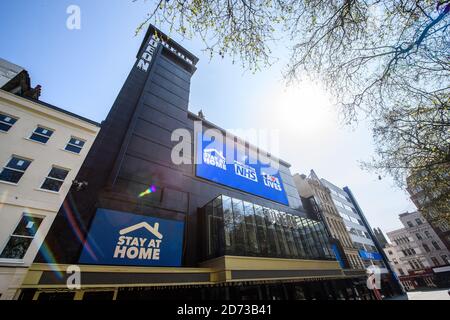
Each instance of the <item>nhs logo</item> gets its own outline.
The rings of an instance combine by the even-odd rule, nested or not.
[[[226,162],[222,152],[217,150],[213,148],[208,148],[210,149],[204,149],[203,154],[203,160],[205,164],[219,168],[223,170],[226,170]]]
[[[258,182],[256,171],[253,167],[247,165],[239,162],[238,161],[234,161],[235,174],[255,182]]]
[[[280,181],[277,177],[270,175],[266,173],[262,172],[263,182],[265,186],[279,191],[282,191],[282,189]]]

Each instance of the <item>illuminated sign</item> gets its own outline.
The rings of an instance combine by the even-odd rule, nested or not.
[[[382,260],[382,255],[377,252],[368,252],[364,250],[359,250],[359,254],[362,259],[367,260]]]
[[[120,265],[170,266],[181,266],[182,247],[184,223],[179,221],[169,220],[104,209],[99,208],[97,211],[79,260],[80,263],[95,264]]]
[[[205,179],[259,196],[287,205],[289,205],[278,170],[268,164],[259,162],[259,159],[254,159],[244,155],[239,155],[236,146],[230,148],[234,150],[234,155],[231,159],[227,159],[226,154],[228,148],[218,144],[211,143],[208,138],[205,140],[201,134],[197,137],[196,175]]]

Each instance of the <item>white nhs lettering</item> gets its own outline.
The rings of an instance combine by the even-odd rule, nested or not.
[[[235,173],[235,174],[243,177],[247,179],[251,180],[255,182],[259,182],[258,181],[256,173],[256,170],[253,168],[244,164],[234,161]]]

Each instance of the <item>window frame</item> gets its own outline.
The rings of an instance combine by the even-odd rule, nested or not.
[[[5,122],[4,120],[0,119],[0,123],[5,125],[9,126],[8,130],[6,130],[6,131],[0,128],[0,132],[6,133],[10,132],[9,131],[19,119],[18,117],[14,116],[11,115],[6,113],[0,112],[0,115],[4,115],[2,116],[8,117],[15,120],[14,123]]]
[[[41,144],[46,145],[47,143],[50,139],[53,134],[56,130],[42,125],[38,124],[34,130],[31,133],[27,139],[31,141],[36,142]],[[48,136],[45,134],[37,132],[35,131],[40,128],[42,128],[42,129],[51,131],[51,134]],[[47,138],[48,139],[44,142],[37,140],[33,139],[32,136],[35,135],[36,135]]]
[[[45,219],[44,215],[35,214],[26,212],[22,212],[22,214],[16,223],[14,227],[10,233],[9,231],[9,236],[2,247],[1,246],[0,255],[0,261],[2,261],[12,263],[23,263],[25,259],[27,253],[33,242],[36,237],[37,232],[38,233],[41,226]],[[25,253],[22,258],[11,258],[1,257],[1,256],[6,248],[12,237],[19,238],[24,238],[31,239],[31,240],[27,248]],[[32,236],[23,235],[15,234],[16,230],[20,224],[22,220],[25,216],[41,219],[41,221],[34,235]]]
[[[75,136],[71,135],[63,150],[76,154],[80,154],[84,147],[87,141],[84,139],[79,138]],[[80,146],[76,144],[71,143],[72,138],[80,141],[83,142],[82,146]],[[68,146],[70,146],[74,147],[79,148],[79,152],[77,152],[70,150],[67,149]]]
[[[70,169],[56,165],[52,165],[46,176],[44,178],[39,188],[39,190],[45,191],[46,192],[59,193],[63,185],[65,180],[69,174],[70,173]],[[59,187],[58,191],[53,190],[44,188],[43,187],[47,180],[48,179],[61,182],[61,186]],[[57,178],[49,176],[52,171],[54,168],[67,171],[67,173],[64,179]]]
[[[2,168],[0,172],[0,175],[6,169],[11,170],[17,172],[21,172],[22,174],[17,182],[14,182],[0,179],[0,182],[13,185],[18,185],[18,184],[22,178],[26,171],[29,167],[33,161],[34,160],[26,157],[19,156],[15,154],[13,154]],[[29,161],[29,163],[26,169],[25,170],[15,169],[17,168],[8,167],[8,165],[11,161],[13,158],[17,158],[21,160]]]

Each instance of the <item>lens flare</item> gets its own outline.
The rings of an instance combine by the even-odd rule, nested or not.
[[[149,188],[139,194],[139,197],[143,197],[149,194],[156,192],[156,187],[153,185],[152,184]]]
[[[40,252],[44,258],[47,262],[50,268],[58,278],[58,279],[62,279],[63,278],[63,274],[61,270],[59,270],[57,266],[57,262],[53,253],[47,243],[44,241],[41,246],[40,248]]]
[[[82,244],[84,244],[85,248],[89,254],[90,254],[93,259],[97,260],[97,258],[95,254],[90,246],[89,242],[86,239],[84,235],[86,233],[86,229],[83,224],[82,226],[83,230],[81,229],[79,223],[78,225],[77,220],[81,221],[80,220],[75,218],[74,212],[71,210],[71,206],[65,201],[63,203],[63,211],[72,229],[72,230]],[[77,216],[79,216],[78,213]]]

